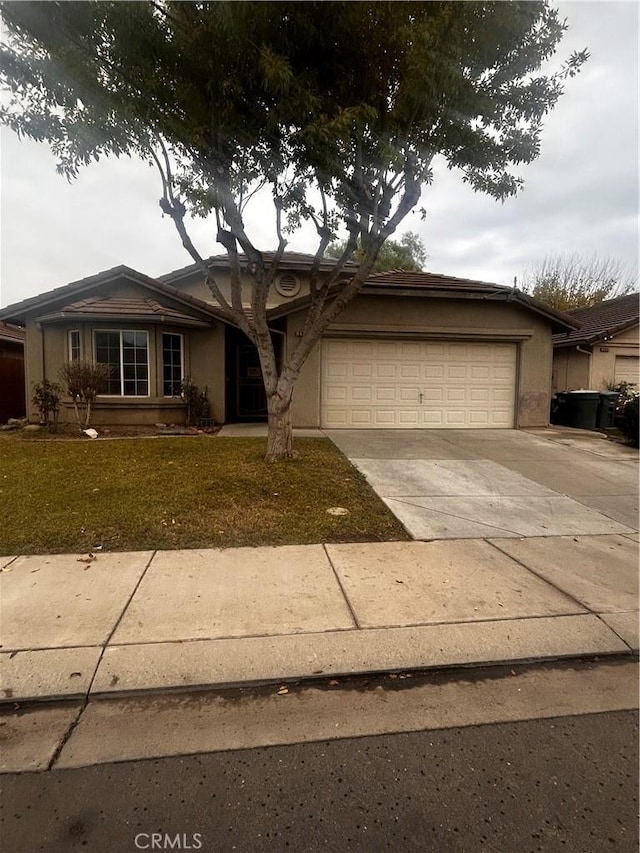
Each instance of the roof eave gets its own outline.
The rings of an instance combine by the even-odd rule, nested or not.
[[[24,348],[25,343],[24,339],[15,337],[9,335],[5,335],[0,332],[0,340],[4,343],[9,343],[17,345],[15,346],[20,346]]]
[[[168,296],[177,302],[192,309],[194,308],[202,315],[220,320],[224,320],[216,307],[188,294],[183,293],[172,286],[123,265],[63,286],[12,305],[0,310],[0,319],[10,322],[26,325],[27,315],[39,309],[71,297],[116,281],[127,280],[145,287],[154,292]]]
[[[492,289],[488,287],[484,290],[474,290],[470,288],[448,289],[444,287],[439,289],[415,287],[395,288],[387,284],[378,285],[366,281],[358,295],[401,297],[418,297],[458,299],[493,300],[508,302],[515,302],[544,317],[552,323],[552,331],[576,330],[580,327],[579,323],[568,316],[518,291]],[[268,310],[268,320],[274,320],[304,309],[311,300],[308,294]],[[338,286],[330,292],[336,292]]]
[[[169,325],[202,328],[210,328],[214,320],[202,320],[197,318],[175,317],[160,312],[151,314],[136,314],[135,312],[124,314],[120,312],[84,312],[78,311],[68,312],[64,310],[50,314],[34,317],[35,322],[44,323],[102,322],[119,323],[139,323]]]
[[[574,337],[569,340],[564,341],[555,339],[553,343],[555,348],[562,348],[571,346],[590,345],[603,341],[640,324],[640,317],[635,318],[605,329],[601,329],[596,332],[589,334],[585,334],[579,337]]]

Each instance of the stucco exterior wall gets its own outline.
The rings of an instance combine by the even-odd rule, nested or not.
[[[97,398],[92,421],[93,425],[136,425],[162,423],[185,423],[185,407],[180,399],[163,397],[162,376],[162,333],[179,334],[183,336],[183,370],[201,387],[208,386],[215,420],[222,420],[224,415],[224,333],[221,326],[207,329],[193,329],[167,324],[131,323],[115,320],[96,323],[82,322],[46,324],[28,326],[28,360],[29,416],[33,421],[39,418],[37,410],[30,401],[34,385],[45,377],[59,383],[59,372],[64,362],[68,360],[68,332],[79,329],[81,336],[81,358],[93,358],[93,334],[95,330],[134,330],[147,332],[149,365],[149,397],[135,397],[105,395]],[[68,398],[63,397],[60,415],[60,423],[75,422],[75,412]]]
[[[488,340],[511,340],[518,343],[518,384],[516,402],[516,427],[530,427],[548,424],[551,387],[552,346],[550,325],[542,318],[517,305],[500,302],[409,297],[386,297],[360,296],[350,304],[330,328],[326,335],[383,336]],[[304,366],[294,393],[292,412],[294,426],[313,427],[320,424],[320,400],[321,346],[316,346]],[[305,316],[301,313],[288,317],[287,344],[289,348],[295,346],[296,334],[302,327]]]
[[[591,356],[578,351],[575,347],[557,348],[554,353],[553,368],[553,391],[586,389],[595,390],[606,390],[609,384],[615,381],[615,362],[617,356],[640,356],[640,330],[637,326],[626,330],[606,341],[596,342],[591,348]]]
[[[181,291],[213,305],[218,305],[218,303],[205,283],[201,273],[197,272],[171,282],[171,286],[175,287]],[[310,277],[308,271],[283,270],[283,273],[289,273],[295,275],[300,284],[300,290],[293,296],[284,296],[279,293],[274,285],[271,289],[266,306],[271,308],[308,294]],[[230,277],[228,271],[222,270],[214,270],[214,278],[225,299],[231,302],[231,292]],[[244,275],[242,296],[244,304],[250,304],[252,279],[251,275]],[[328,273],[321,273],[321,278]],[[349,274],[345,272],[345,279]]]
[[[593,348],[591,367],[591,381],[593,389],[606,390],[607,384],[615,382],[616,364],[616,356],[638,356],[640,352],[640,331],[638,326],[633,329],[628,329],[605,342],[596,343]]]
[[[590,357],[587,353],[578,352],[574,347],[568,347],[554,351],[553,362],[553,375],[552,388],[553,392],[560,391],[586,389],[590,388]]]
[[[33,320],[28,320],[25,327],[26,331],[25,348],[25,391],[27,416],[30,420],[39,421],[39,414],[32,401],[34,385],[40,383],[44,377],[44,335],[40,325]]]
[[[207,388],[211,411],[211,415],[218,424],[224,422],[226,417],[225,406],[225,325],[219,324],[215,328],[192,330],[188,336],[190,352],[190,374],[194,382],[202,389]]]

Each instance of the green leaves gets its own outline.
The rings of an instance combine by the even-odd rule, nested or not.
[[[282,199],[283,213],[295,225],[301,217],[324,215],[309,187],[320,184],[327,199],[366,226],[383,227],[393,214],[392,194],[403,190],[407,165],[422,183],[435,153],[443,154],[474,188],[500,199],[516,192],[522,183],[511,168],[538,157],[541,120],[561,96],[563,81],[577,72],[588,57],[586,50],[572,55],[557,74],[540,74],[540,65],[554,53],[566,26],[553,8],[542,2],[479,3],[219,2],[137,2],[1,2],[7,44],[0,53],[0,75],[10,97],[0,119],[21,134],[50,144],[59,158],[59,169],[72,179],[81,167],[103,156],[138,153],[147,158],[161,139],[171,158],[175,185],[196,213],[203,215],[213,208],[226,215],[215,187],[226,181],[243,199],[260,180],[267,179]]]

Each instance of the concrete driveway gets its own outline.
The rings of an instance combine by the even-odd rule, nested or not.
[[[617,534],[638,536],[638,451],[608,441],[597,434],[551,428],[537,431],[493,430],[331,430],[326,433],[364,475],[414,539],[507,538]]]

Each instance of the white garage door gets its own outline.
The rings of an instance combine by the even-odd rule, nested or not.
[[[366,339],[324,339],[322,350],[322,427],[330,428],[512,428],[514,424],[516,373],[516,345],[508,343],[405,341]]]
[[[616,356],[615,361],[615,372],[614,381],[617,383],[626,382],[637,386],[640,382],[640,358],[637,356]]]

